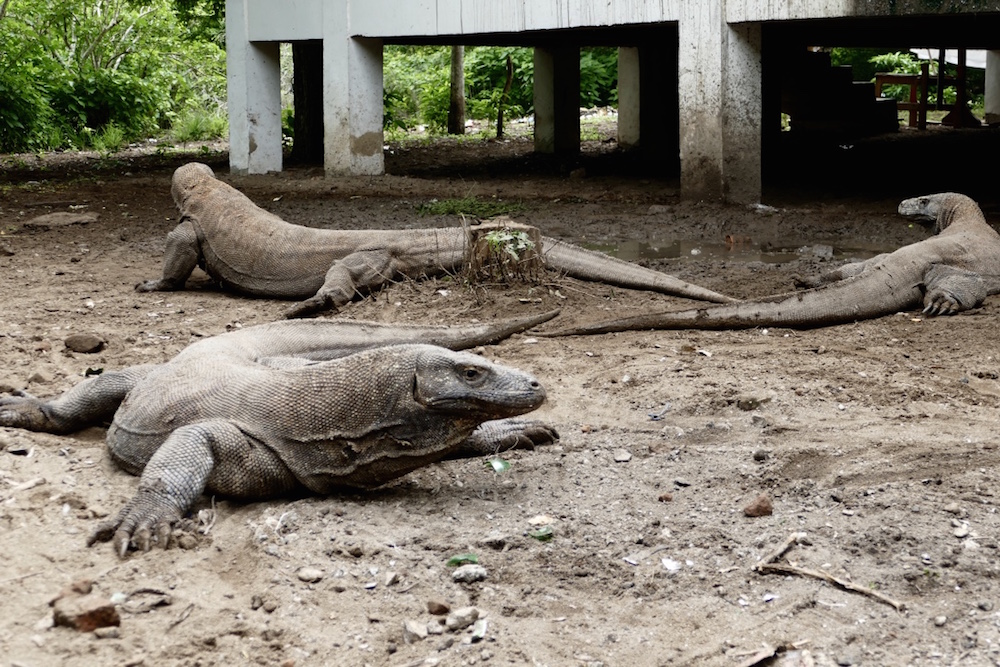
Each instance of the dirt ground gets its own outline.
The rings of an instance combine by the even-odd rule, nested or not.
[[[420,665],[1000,665],[1000,534],[997,433],[1000,381],[997,335],[1000,298],[972,312],[938,320],[912,312],[820,330],[757,329],[733,332],[645,332],[553,339],[524,334],[481,350],[482,355],[536,373],[548,391],[549,401],[535,414],[559,429],[558,445],[506,455],[511,469],[498,475],[480,460],[438,463],[371,493],[240,503],[215,498],[216,522],[193,544],[118,559],[107,544],[85,547],[87,533],[134,494],[137,481],[107,460],[101,427],[62,437],[0,428],[1,657],[3,666]],[[849,183],[870,161],[843,172],[839,184],[817,178],[770,190],[761,207],[680,201],[676,178],[627,173],[613,146],[591,141],[580,161],[563,164],[531,155],[529,142],[412,142],[389,147],[387,177],[327,179],[315,168],[293,168],[274,176],[231,177],[226,156],[210,149],[183,154],[3,158],[0,176],[0,388],[51,396],[76,384],[88,370],[164,361],[201,337],[277,319],[288,303],[226,295],[201,277],[180,293],[137,294],[134,284],[159,275],[166,234],[177,222],[168,187],[173,167],[201,159],[263,207],[299,224],[349,228],[404,228],[461,224],[457,217],[419,215],[417,207],[434,199],[473,196],[521,203],[513,217],[556,237],[618,251],[657,269],[741,298],[790,290],[792,277],[923,239],[929,232],[894,215],[899,199],[949,188],[954,169],[861,191]],[[469,288],[456,279],[400,283],[344,309],[340,316],[389,322],[471,322],[562,308],[562,315],[542,329],[694,303],[552,276],[544,284]],[[83,578],[119,607],[121,627],[94,633],[52,626],[52,598]],[[768,574],[754,569],[797,532],[805,535],[780,561],[854,585],[852,590],[804,573]],[[427,603],[476,608],[485,622],[452,632]],[[472,553],[488,573],[483,581],[456,584],[448,558]],[[73,333],[97,334],[107,346],[93,354],[69,352],[63,341]],[[743,508],[764,492],[774,504],[771,515],[747,517]],[[1000,224],[997,191],[977,190],[992,225]],[[31,220],[53,212],[73,213],[81,222]],[[531,536],[543,525],[552,528],[548,541]],[[745,239],[727,252],[726,234]]]

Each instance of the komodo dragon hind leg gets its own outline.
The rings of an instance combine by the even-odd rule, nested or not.
[[[110,421],[127,393],[156,366],[151,364],[131,367],[118,371],[108,372],[80,383],[60,396],[49,399],[41,399],[28,395],[0,398],[0,426],[16,427],[34,431],[61,434],[71,433],[86,427]]]
[[[992,280],[988,280],[979,274],[947,265],[935,264],[926,273],[924,279],[925,289],[923,313],[934,316],[950,315],[977,307],[982,304],[988,294],[996,293],[997,277],[991,275]]]
[[[329,310],[336,311],[359,294],[367,293],[387,283],[403,270],[398,259],[394,259],[388,250],[375,250],[354,252],[334,262],[325,275],[324,282],[315,295],[293,306],[284,313],[286,318],[308,317]]]
[[[461,447],[447,458],[463,458],[485,456],[513,449],[525,449],[532,450],[537,446],[552,444],[558,440],[559,436],[555,429],[540,421],[515,417],[484,422],[462,443]]]
[[[860,274],[870,266],[874,266],[883,260],[888,254],[884,253],[867,260],[845,264],[835,269],[823,272],[815,276],[793,276],[792,280],[796,288],[803,289],[809,289],[840,281]]]
[[[141,292],[164,291],[172,291],[182,289],[196,266],[201,256],[199,249],[197,235],[193,225],[189,220],[184,219],[167,236],[167,242],[163,265],[162,277],[157,280],[150,280],[139,283],[135,286],[135,290]]]

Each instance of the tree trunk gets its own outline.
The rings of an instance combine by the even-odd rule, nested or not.
[[[450,99],[448,115],[448,133],[454,135],[464,134],[465,126],[465,111],[464,70],[464,46],[452,46],[451,53],[450,86]]]
[[[292,148],[289,158],[289,163],[306,164],[322,164],[324,160],[324,135],[322,90],[323,84],[322,52],[322,40],[297,41],[292,43],[294,115]]]

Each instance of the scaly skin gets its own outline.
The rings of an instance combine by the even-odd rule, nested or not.
[[[154,542],[166,546],[172,527],[204,491],[240,499],[266,498],[294,491],[329,493],[340,487],[372,488],[435,461],[545,444],[559,438],[552,427],[520,416],[540,406],[546,395],[536,379],[523,372],[491,363],[478,356],[424,343],[399,344],[425,340],[458,348],[482,344],[552,317],[554,313],[489,326],[455,327],[391,326],[330,320],[281,322],[251,327],[194,343],[165,364],[134,367],[92,378],[52,400],[23,396],[0,399],[0,425],[63,433],[112,419],[107,438],[111,458],[127,472],[141,476],[137,494],[114,518],[99,525],[87,542],[112,540],[116,552],[124,556],[131,545],[147,551]]]
[[[934,221],[937,235],[863,262],[852,263],[810,279],[797,281],[809,289],[735,304],[650,314],[602,322],[540,334],[544,336],[586,335],[631,330],[662,329],[709,329],[718,330],[769,327],[814,328],[879,317],[922,305],[926,315],[949,315],[978,307],[988,295],[1000,293],[1000,235],[988,225],[978,205],[968,197],[955,193],[940,193],[905,200],[899,206],[899,213],[907,218]]]
[[[349,230],[317,229],[291,224],[260,208],[233,187],[216,179],[210,167],[194,162],[176,169],[171,190],[181,215],[181,223],[168,234],[162,277],[135,286],[140,292],[181,290],[196,265],[225,287],[244,294],[277,298],[304,299],[286,312],[286,317],[302,317],[337,308],[402,276],[416,279],[459,271],[465,256],[466,232],[461,228],[402,230]],[[734,299],[680,280],[672,276],[550,238],[543,238],[542,253],[549,267],[573,277],[718,303],[728,303]]]

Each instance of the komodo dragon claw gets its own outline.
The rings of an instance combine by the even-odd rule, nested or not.
[[[181,512],[165,492],[150,487],[140,487],[137,493],[114,518],[99,524],[87,538],[87,547],[99,542],[111,541],[115,552],[119,557],[124,558],[131,545],[144,552],[148,552],[154,543],[165,549],[168,545],[173,524],[181,519]]]

